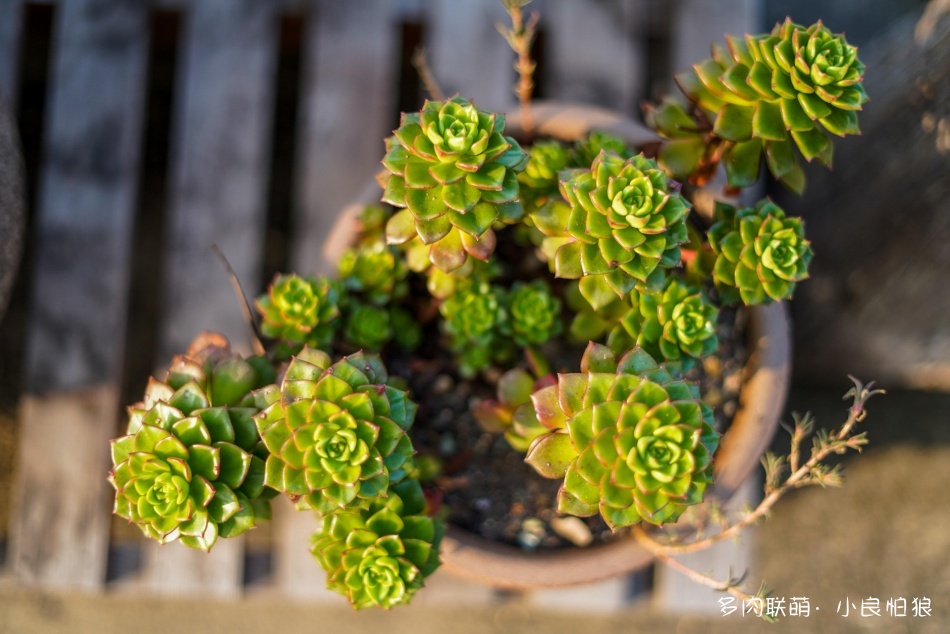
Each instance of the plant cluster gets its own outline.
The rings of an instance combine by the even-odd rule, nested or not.
[[[713,56],[677,78],[688,102],[669,100],[646,108],[647,121],[662,138],[648,154],[600,131],[572,143],[531,137],[529,48],[535,22],[522,20],[522,0],[505,1],[515,26],[504,34],[519,54],[525,147],[506,133],[506,119],[458,96],[426,102],[419,113],[406,114],[386,145],[379,182],[384,204],[363,209],[356,243],[341,257],[337,278],[279,275],[256,303],[267,354],[243,360],[223,343],[176,358],[163,381],[152,380],[141,403],[133,407],[127,435],[113,442],[115,511],[157,540],[209,550],[217,538],[237,535],[269,515],[268,499],[281,492],[322,519],[312,555],[327,572],[328,584],[358,607],[390,607],[408,601],[437,566],[441,526],[426,502],[409,432],[417,409],[400,377],[389,376],[383,358],[448,348],[462,377],[497,377],[497,399],[476,404],[474,414],[485,430],[502,434],[541,476],[562,479],[556,509],[563,514],[602,516],[610,528],[670,524],[705,498],[720,437],[695,381],[700,360],[716,352],[719,306],[765,304],[790,298],[797,283],[806,278],[812,253],[800,222],[767,199],[748,207],[717,203],[710,219],[693,210],[693,193],[723,165],[732,194],[756,181],[763,155],[772,175],[796,192],[805,184],[795,153],[830,166],[832,150],[826,134],[857,134],[856,112],[867,98],[860,85],[864,69],[847,41],[818,24],[806,28],[787,21],[765,35],[728,38],[728,48],[714,47]],[[585,351],[576,372],[551,373],[552,358],[572,345]]]

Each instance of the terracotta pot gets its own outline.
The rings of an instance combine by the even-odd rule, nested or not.
[[[777,428],[787,395],[790,375],[790,346],[789,329],[784,304],[750,308],[746,337],[750,356],[744,369],[738,411],[722,439],[714,461],[714,483],[710,494],[727,501],[758,465]],[[588,548],[528,552],[510,545],[491,541],[449,524],[442,546],[443,567],[461,576],[497,587],[516,589],[575,585],[593,582],[644,568],[652,562],[652,556],[631,538]],[[573,141],[593,130],[605,131],[621,137],[636,147],[657,138],[646,128],[616,113],[593,106],[539,102],[533,108],[537,136]],[[374,185],[363,191],[359,201],[344,210],[324,245],[324,260],[335,266],[340,254],[351,244],[355,217],[364,205],[379,201],[379,187]],[[507,133],[516,136],[521,132],[520,115],[507,115]]]

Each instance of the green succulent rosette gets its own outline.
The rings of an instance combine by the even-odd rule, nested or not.
[[[556,248],[553,261],[556,277],[578,279],[581,293],[595,309],[629,293],[635,286],[645,290],[657,290],[662,288],[666,270],[677,265],[680,260],[679,245],[687,241],[686,217],[689,207],[654,161],[639,155],[627,160],[603,151],[595,160],[589,171],[577,171],[568,179],[560,181],[562,194],[571,207],[564,226],[558,226],[565,220],[563,212],[553,207],[535,216],[536,224],[551,244],[546,251]]]
[[[730,184],[739,187],[748,186],[754,179],[763,150],[770,172],[791,189],[800,193],[804,186],[804,174],[793,152],[793,146],[809,161],[815,159],[827,166],[831,166],[833,147],[825,132],[840,136],[859,133],[857,113],[868,98],[861,84],[866,67],[858,60],[856,47],[849,45],[843,35],[832,34],[820,21],[806,28],[787,19],[766,35],[727,38],[728,49],[714,48],[713,57],[695,65],[693,69],[677,76],[677,81],[685,94],[704,109],[715,114],[713,130],[719,137],[735,144],[724,159]]]
[[[623,139],[602,131],[595,131],[575,143],[571,155],[571,167],[589,168],[600,153],[605,152],[626,159],[632,158],[636,153],[631,150]]]
[[[554,140],[542,140],[532,145],[529,151],[529,159],[524,170],[518,174],[518,181],[521,187],[521,197],[526,213],[530,214],[547,199],[558,196],[558,173],[570,166],[570,150],[561,142]]]
[[[635,290],[630,293],[631,310],[626,313],[620,321],[619,330],[612,334],[607,344],[618,353],[635,345],[640,346],[655,358],[671,361],[679,361],[684,371],[694,366],[697,360],[715,351],[718,345],[716,333],[716,322],[718,318],[718,309],[709,301],[701,290],[671,276],[662,292],[644,293]]]
[[[346,324],[344,328],[344,335],[347,341],[356,348],[378,351],[393,337],[393,332],[389,310],[370,304],[358,304],[349,308],[346,318]]]
[[[408,602],[440,564],[438,550],[443,530],[441,523],[425,514],[426,506],[419,480],[408,479],[392,487],[387,497],[373,499],[365,508],[333,512],[323,517],[320,528],[312,539],[312,555],[327,573],[327,588],[346,596],[356,610],[371,607],[391,608]]]
[[[506,296],[507,318],[502,325],[501,332],[512,339],[520,347],[542,344],[560,333],[563,327],[561,316],[561,303],[547,283],[542,280],[536,280],[528,283],[516,282]]]
[[[483,429],[490,433],[501,433],[512,448],[522,453],[526,453],[534,439],[550,431],[538,421],[531,398],[532,393],[536,390],[551,384],[552,381],[543,380],[537,381],[527,372],[519,368],[515,368],[504,373],[499,380],[497,388],[497,400],[485,400],[478,403],[472,408],[472,414]]]
[[[526,459],[542,476],[564,479],[558,494],[558,512],[588,517],[599,512],[611,529],[644,522],[658,525],[675,521],[687,507],[700,502],[712,480],[712,459],[720,440],[712,425],[712,410],[700,401],[697,385],[681,380],[677,364],[660,365],[641,348],[635,348],[618,360],[610,348],[590,343],[582,362],[581,373],[559,375],[557,384],[535,392],[532,397],[539,422],[553,431],[534,440]]]
[[[450,346],[457,356],[458,367],[463,376],[470,377],[491,365],[494,360],[503,358],[511,352],[511,342],[500,336],[507,318],[503,290],[484,281],[460,283],[454,293],[440,304],[440,312],[443,317],[443,329],[450,337]]]
[[[419,114],[404,114],[399,127],[387,141],[387,153],[383,161],[386,170],[379,177],[384,188],[383,201],[402,209],[389,220],[386,231],[389,244],[403,244],[418,235],[429,248],[429,257],[434,266],[450,272],[460,267],[470,255],[485,261],[494,249],[495,239],[491,227],[496,221],[513,222],[521,218],[523,210],[518,198],[518,173],[529,159],[514,139],[504,136],[505,123],[502,115],[479,111],[472,102],[457,96],[442,102],[427,101]]]
[[[404,257],[382,241],[347,250],[340,258],[338,265],[339,278],[345,288],[351,293],[357,293],[368,302],[381,306],[389,304],[392,300],[404,297],[408,291],[408,283],[407,278],[409,270]]]
[[[717,257],[713,269],[713,279],[724,303],[765,304],[791,298],[796,284],[808,277],[808,267],[813,255],[809,242],[805,239],[803,223],[799,218],[785,216],[784,211],[768,199],[764,199],[751,208],[738,209],[729,205],[717,202],[715,210],[715,223],[709,231],[710,244]]]
[[[323,348],[328,346],[333,336],[333,322],[339,315],[340,291],[336,283],[323,277],[313,278],[291,274],[276,276],[266,294],[258,298],[256,304],[261,317],[261,332],[266,336],[279,340],[283,346],[277,355],[285,359],[306,345]]]
[[[270,454],[266,460],[265,484],[297,499],[300,506],[312,508],[320,513],[362,505],[386,492],[391,485],[403,479],[411,468],[412,445],[406,433],[413,421],[417,407],[403,391],[386,384],[388,375],[378,356],[358,353],[331,364],[330,356],[320,351],[306,348],[291,361],[279,388],[273,386],[256,394],[263,410],[254,418],[260,435]]]
[[[178,540],[188,547],[209,551],[219,537],[234,537],[255,526],[259,520],[271,517],[268,499],[274,493],[263,488],[266,450],[260,442],[252,417],[257,413],[250,391],[272,381],[275,373],[264,358],[243,359],[225,347],[213,346],[196,352],[199,356],[176,356],[164,380],[151,379],[143,401],[131,407],[127,434],[111,442],[113,467],[108,479],[116,490],[114,512],[139,527],[145,535],[162,543]]]

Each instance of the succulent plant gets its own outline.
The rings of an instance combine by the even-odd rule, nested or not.
[[[305,345],[321,348],[327,347],[333,336],[333,320],[339,316],[339,289],[336,283],[324,278],[301,277],[295,274],[276,276],[267,293],[257,299],[257,308],[262,317],[261,330],[265,336],[278,339],[282,345],[278,356],[286,358],[300,350]]]
[[[250,392],[274,379],[274,371],[263,358],[246,359],[231,353],[225,338],[208,334],[197,339],[190,356],[175,357],[163,381],[151,379],[143,401],[131,407],[127,435],[111,441],[113,468],[108,479],[116,490],[114,513],[139,526],[145,535],[166,544],[177,539],[187,546],[208,552],[219,537],[234,537],[254,526],[258,520],[270,518],[270,509],[264,487],[264,452],[251,417],[257,413]]]
[[[504,373],[498,381],[497,392],[497,400],[484,400],[473,407],[472,414],[483,429],[490,433],[503,433],[510,446],[517,451],[525,453],[535,438],[550,431],[538,422],[531,399],[532,392],[553,383],[553,377],[548,376],[536,381],[528,372],[519,368],[515,368]]]
[[[719,312],[699,288],[692,287],[675,277],[670,276],[662,292],[644,293],[634,290],[630,295],[632,310],[628,311],[620,321],[620,325],[626,337],[615,334],[609,344],[614,351],[621,352],[637,344],[655,358],[680,362],[684,371],[690,369],[698,359],[712,353],[718,344],[715,328]]]
[[[602,131],[594,131],[575,143],[571,156],[571,167],[589,168],[602,151],[627,159],[632,158],[636,153],[631,150],[623,139]]]
[[[553,140],[537,141],[529,150],[529,159],[524,170],[518,176],[521,192],[522,202],[527,213],[531,213],[550,196],[558,196],[558,173],[569,166],[570,153],[567,147],[559,141]]]
[[[387,239],[392,244],[403,244],[418,235],[429,248],[429,257],[434,265],[445,271],[452,271],[461,266],[469,254],[485,261],[494,249],[495,238],[490,226],[497,220],[511,222],[519,219],[524,213],[518,198],[517,172],[523,169],[528,157],[514,139],[504,136],[504,117],[480,111],[470,101],[456,96],[443,102],[427,101],[420,113],[404,115],[399,127],[387,141],[387,153],[383,163],[386,169],[380,176],[384,188],[383,201],[403,209],[392,217],[387,224]]]
[[[493,359],[506,355],[512,345],[499,337],[502,326],[507,317],[503,301],[504,297],[503,291],[485,281],[462,283],[451,296],[441,303],[440,311],[444,319],[444,328],[450,337],[450,345],[456,353],[460,372],[465,376],[471,376],[490,365]]]
[[[255,418],[259,433],[270,454],[266,461],[265,484],[299,499],[299,505],[324,513],[359,505],[386,493],[389,487],[403,479],[411,467],[412,445],[406,433],[412,423],[417,407],[404,392],[386,384],[388,376],[379,356],[357,353],[332,364],[328,354],[306,347],[290,362],[280,387],[272,386],[256,395],[264,407]]]
[[[351,306],[346,317],[346,323],[343,333],[347,341],[357,348],[375,351],[379,351],[393,336],[389,310],[370,304],[357,304]]]
[[[791,297],[796,283],[808,277],[807,269],[813,255],[809,242],[805,239],[803,224],[799,218],[787,218],[783,210],[766,198],[751,208],[738,209],[724,203],[716,203],[715,222],[709,232],[710,244],[717,256],[713,271],[713,278],[724,303],[734,303],[740,300],[748,305],[769,303]]]
[[[725,162],[732,186],[747,186],[754,178],[763,150],[771,173],[793,190],[800,192],[804,186],[804,174],[793,152],[794,145],[808,161],[817,158],[823,165],[831,166],[833,146],[824,131],[840,136],[859,133],[856,113],[868,99],[861,84],[865,68],[858,58],[856,48],[848,44],[843,35],[835,35],[819,22],[806,28],[786,19],[767,35],[727,38],[728,49],[714,48],[713,57],[695,65],[693,69],[677,76],[677,81],[685,94],[704,109],[716,115],[712,130],[721,138],[734,143]]]
[[[563,327],[561,316],[561,303],[553,293],[549,285],[543,280],[535,280],[529,283],[515,282],[506,298],[507,318],[502,325],[501,332],[509,336],[519,346],[539,345],[560,333]]]
[[[718,445],[718,435],[712,428],[712,409],[699,401],[698,386],[681,380],[677,364],[660,365],[641,348],[635,348],[618,360],[610,348],[590,343],[582,361],[580,374],[559,374],[557,385],[543,388],[532,396],[539,422],[554,431],[535,439],[526,459],[542,476],[564,479],[558,494],[558,511],[585,517],[599,512],[610,527],[617,528],[643,521],[657,525],[675,521],[688,506],[700,502],[712,479],[712,457]]]
[[[680,262],[679,245],[688,240],[685,219],[689,206],[679,194],[671,190],[671,183],[655,162],[640,155],[627,160],[601,151],[589,171],[577,171],[569,179],[561,181],[561,192],[571,206],[566,226],[558,227],[558,220],[563,221],[563,212],[552,211],[556,218],[534,215],[537,226],[557,247],[554,256],[555,274],[561,278],[580,279],[579,290],[595,309],[604,306],[616,297],[623,297],[635,286],[648,290],[657,290],[663,286],[665,271]]]
[[[328,588],[347,597],[356,609],[378,606],[386,609],[408,602],[424,584],[424,579],[439,567],[438,548],[443,530],[439,522],[425,514],[426,504],[418,480],[408,479],[391,487],[388,496],[374,499],[364,508],[332,512],[324,516],[319,530],[312,538],[312,554],[326,572]]]
[[[346,250],[339,260],[338,271],[341,282],[348,291],[357,293],[371,303],[381,306],[406,295],[408,291],[407,275],[409,271],[405,260],[383,242],[377,242]]]

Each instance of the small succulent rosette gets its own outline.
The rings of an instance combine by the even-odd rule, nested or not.
[[[512,448],[522,453],[526,453],[534,439],[550,431],[538,421],[531,398],[533,392],[554,383],[553,375],[536,380],[526,371],[519,368],[515,368],[504,373],[498,381],[497,390],[497,400],[484,400],[475,405],[471,411],[481,428],[490,433],[501,433]]]
[[[599,513],[612,529],[643,522],[659,525],[675,521],[687,507],[700,502],[712,480],[712,459],[720,440],[712,425],[712,410],[700,401],[697,385],[682,380],[675,364],[660,365],[644,350],[636,347],[619,359],[606,347],[590,343],[582,361],[581,373],[559,375],[557,385],[543,388],[532,395],[538,420],[552,431],[535,439],[525,460],[542,476],[564,479],[558,494],[558,511],[583,517]]]
[[[419,114],[404,114],[400,126],[388,140],[380,181],[384,188],[383,201],[402,209],[388,221],[386,233],[389,244],[403,244],[418,236],[427,247],[431,263],[446,272],[462,267],[469,255],[486,261],[495,247],[495,237],[491,227],[497,221],[512,223],[523,217],[523,208],[518,198],[517,173],[525,167],[528,157],[515,140],[504,135],[504,116],[478,110],[472,102],[457,96],[442,102],[427,101]]]
[[[655,358],[679,362],[684,372],[695,366],[698,360],[716,350],[718,343],[716,332],[718,310],[699,288],[693,287],[676,277],[669,276],[663,290],[653,293],[644,293],[634,289],[629,298],[631,310],[627,311],[619,323],[619,331],[611,333],[609,341],[611,349],[619,353],[636,345],[640,346]]]
[[[351,293],[357,293],[369,303],[379,306],[385,306],[394,300],[405,296],[408,292],[408,268],[404,259],[394,248],[380,242],[360,246],[346,251],[340,258],[338,265],[339,278],[345,288]]]
[[[494,357],[511,346],[499,337],[502,325],[506,319],[503,294],[500,288],[491,285],[485,281],[460,284],[454,293],[440,304],[440,311],[444,319],[444,329],[449,336],[452,349],[456,352],[460,371],[465,376],[471,376],[490,365]]]
[[[262,445],[252,418],[258,412],[250,392],[274,380],[274,369],[261,357],[246,359],[231,353],[225,338],[207,333],[198,339],[187,356],[176,357],[163,380],[151,379],[143,401],[131,407],[128,434],[112,441],[111,450],[114,466],[108,479],[116,490],[114,513],[137,525],[147,537],[166,543],[177,540],[189,547],[209,551],[219,537],[235,537],[270,516],[269,498],[274,493],[264,488],[265,449]]]
[[[412,445],[406,433],[413,421],[417,407],[403,391],[387,384],[388,374],[378,356],[357,353],[332,364],[328,354],[306,347],[289,364],[280,386],[271,386],[255,394],[263,410],[254,418],[260,435],[270,454],[266,460],[265,481],[267,485],[296,499],[299,505],[323,513],[361,505],[386,493],[392,485],[405,478],[411,469]]]
[[[339,511],[323,516],[320,529],[312,538],[312,555],[327,573],[327,587],[347,597],[355,609],[374,607],[390,608],[407,603],[424,584],[424,580],[439,567],[438,549],[443,531],[441,523],[426,514],[426,504],[418,479],[407,479],[391,488],[388,496],[374,499],[364,508]]]
[[[314,278],[291,274],[276,276],[266,294],[258,298],[256,304],[261,317],[261,333],[279,341],[277,356],[285,359],[306,346],[326,348],[332,340],[334,327],[332,322],[339,316],[340,289],[336,283],[322,277]]]
[[[834,35],[820,21],[806,28],[789,20],[774,27],[770,34],[740,38],[727,37],[728,50],[714,46],[713,57],[697,64],[692,69],[677,76],[677,81],[684,93],[706,111],[714,114],[713,131],[720,137],[735,144],[727,149],[724,159],[731,186],[746,186],[753,181],[762,154],[773,175],[791,189],[800,193],[804,186],[804,173],[794,154],[794,146],[808,160],[816,159],[826,166],[831,166],[833,146],[825,132],[840,136],[859,133],[857,113],[868,98],[861,84],[866,67],[858,60],[856,48],[847,43],[843,35]]]
[[[569,207],[569,212],[553,204],[532,217],[536,226],[546,237],[542,249],[551,260],[557,278],[579,279],[580,292],[596,310],[619,297],[624,297],[635,286],[645,290],[661,289],[668,269],[680,263],[680,245],[687,241],[686,217],[690,206],[675,190],[675,186],[652,160],[639,155],[627,160],[602,150],[589,169],[562,173],[561,192]]]
[[[505,299],[507,318],[501,325],[501,332],[521,347],[534,346],[543,344],[561,332],[563,328],[563,321],[561,317],[561,303],[546,281],[538,279],[531,282],[516,282],[506,294]]]
[[[766,198],[751,208],[738,209],[727,204],[717,202],[715,212],[716,221],[709,231],[710,244],[717,257],[713,270],[713,279],[724,303],[766,304],[791,298],[796,284],[808,277],[808,267],[813,255],[809,242],[805,239],[803,223],[799,218],[787,217],[782,209]]]

